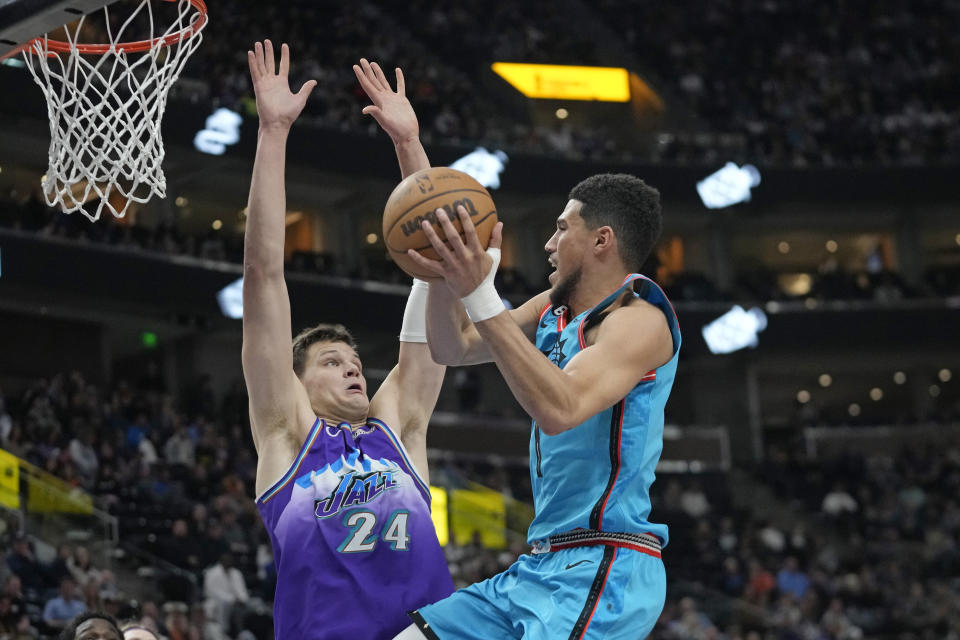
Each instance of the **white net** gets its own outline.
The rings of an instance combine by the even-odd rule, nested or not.
[[[137,0],[118,3],[111,14],[110,7],[65,26],[63,42],[51,39],[50,35],[35,40],[22,53],[32,74],[46,96],[51,138],[48,169],[42,184],[47,203],[69,213],[79,211],[94,222],[106,207],[115,217],[123,217],[132,203],[146,203],[152,196],[166,197],[166,179],[161,165],[165,154],[160,126],[170,88],[201,41],[201,31],[206,22],[205,7],[201,0]],[[84,44],[91,34],[104,39],[104,45]],[[170,26],[155,26],[155,20]],[[164,15],[174,9],[175,17]]]

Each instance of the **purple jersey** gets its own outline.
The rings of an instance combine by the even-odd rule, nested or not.
[[[366,425],[355,432],[317,419],[289,471],[257,500],[257,506],[271,538],[278,575],[274,609],[275,640],[309,640],[355,638],[388,640],[410,624],[405,613],[452,594],[453,584],[430,515],[430,490],[416,473],[401,442],[384,422],[370,417]]]

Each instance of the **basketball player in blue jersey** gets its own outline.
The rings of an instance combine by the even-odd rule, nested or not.
[[[681,339],[676,316],[662,289],[638,272],[659,237],[662,223],[658,192],[633,175],[595,175],[574,187],[545,249],[554,271],[549,275],[550,288],[513,311],[506,311],[493,285],[503,227],[495,227],[487,252],[480,245],[466,211],[457,212],[466,233],[462,241],[444,212],[437,210],[438,222],[451,242],[446,246],[428,222],[423,228],[442,260],[432,261],[410,251],[411,258],[446,281],[429,284],[427,325],[430,348],[436,360],[450,366],[495,361],[518,401],[533,418],[530,445],[530,467],[536,514],[527,534],[534,553],[522,556],[505,572],[410,614],[414,622],[398,638],[462,639],[517,638],[540,640],[563,638],[636,640],[646,637],[655,624],[665,601],[665,573],[660,554],[668,539],[667,526],[650,521],[649,489],[662,448],[663,411],[674,379]]]
[[[250,400],[250,421],[258,459],[256,483],[257,505],[270,536],[278,574],[274,611],[277,640],[389,639],[409,624],[406,612],[449,595],[454,589],[430,516],[425,431],[440,390],[445,367],[433,363],[425,339],[426,283],[414,283],[404,316],[398,362],[371,400],[354,340],[342,325],[321,324],[292,338],[290,305],[283,272],[285,228],[285,146],[291,128],[316,81],[309,81],[294,95],[288,86],[289,50],[283,44],[277,72],[269,39],[247,53],[260,122],[245,235],[242,363]],[[380,70],[363,60],[354,70],[374,104],[365,108],[392,132],[404,177],[426,165],[415,117],[410,122],[401,73],[397,70],[398,88],[394,93]],[[342,300],[329,300],[332,314]]]

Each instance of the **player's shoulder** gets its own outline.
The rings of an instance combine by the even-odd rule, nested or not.
[[[633,295],[627,291],[616,307],[610,310],[602,325],[613,326],[621,329],[648,330],[662,328],[669,330],[666,316],[660,307],[640,297]]]

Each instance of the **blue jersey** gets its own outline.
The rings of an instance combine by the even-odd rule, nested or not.
[[[649,533],[658,537],[664,546],[669,539],[666,525],[651,523],[649,491],[662,448],[664,410],[675,375],[681,339],[677,318],[663,291],[653,282],[640,274],[630,274],[619,289],[593,308],[569,320],[565,309],[548,307],[542,312],[536,335],[536,346],[561,369],[586,346],[584,330],[602,320],[604,310],[627,290],[664,311],[673,340],[673,355],[666,364],[650,372],[620,401],[574,428],[552,436],[544,435],[534,421],[530,443],[531,476],[536,515],[528,530],[528,542],[536,547],[550,536],[578,529],[626,533]]]
[[[365,426],[352,433],[349,425],[333,426],[318,418],[287,474],[256,501],[272,542],[278,578],[274,606],[275,637],[279,640],[313,640],[343,638],[391,639],[410,623],[405,613],[445,597],[453,592],[453,584],[431,519],[429,487],[419,478],[398,438],[384,422],[371,418]]]

